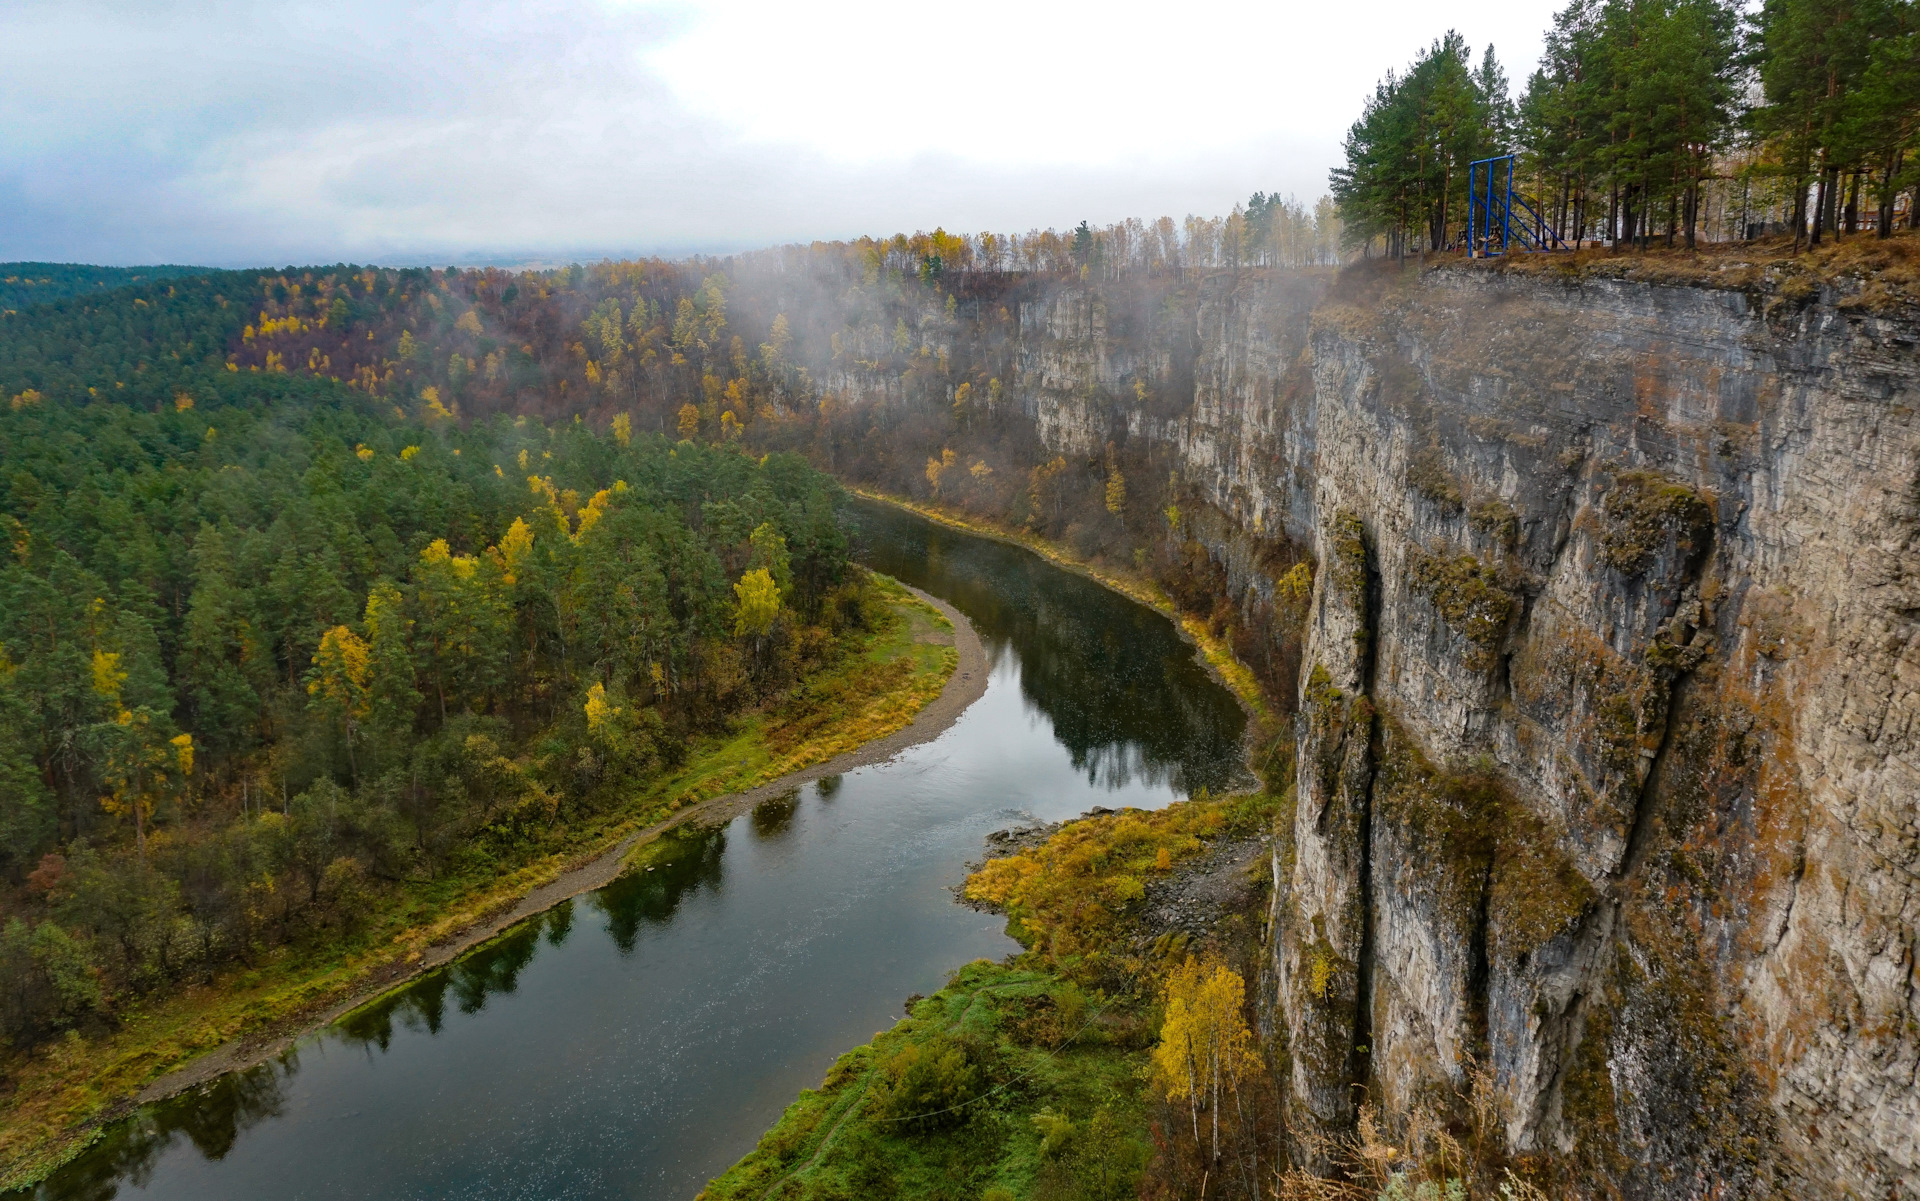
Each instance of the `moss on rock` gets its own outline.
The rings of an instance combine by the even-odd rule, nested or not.
[[[1504,501],[1496,497],[1486,497],[1474,503],[1469,512],[1469,523],[1475,529],[1487,535],[1503,550],[1511,551],[1518,542],[1519,524],[1518,517],[1514,509]]]
[[[1367,589],[1367,551],[1365,527],[1360,518],[1349,510],[1340,509],[1333,516],[1328,530],[1330,582],[1340,597],[1354,613],[1364,615]]]
[[[1463,492],[1459,481],[1448,468],[1444,454],[1437,446],[1430,445],[1413,454],[1406,472],[1406,482],[1416,492],[1435,504],[1444,514],[1457,515],[1464,507]]]
[[[1699,492],[1683,483],[1647,470],[1620,470],[1602,501],[1604,518],[1599,541],[1601,557],[1606,564],[1626,576],[1642,575],[1658,553],[1671,544],[1683,559],[1704,548],[1713,518],[1712,508]]]
[[[1381,757],[1374,792],[1376,819],[1397,824],[1412,851],[1408,867],[1431,891],[1448,923],[1464,936],[1479,909],[1485,888],[1490,951],[1509,962],[1569,930],[1598,896],[1543,821],[1515,797],[1491,767],[1451,771],[1431,763],[1411,735],[1398,721],[1382,716]]]
[[[1502,586],[1497,569],[1468,553],[1454,554],[1437,545],[1429,551],[1410,544],[1406,559],[1409,583],[1471,647],[1464,661],[1471,670],[1486,671],[1494,665],[1509,622],[1518,607],[1518,599]]]

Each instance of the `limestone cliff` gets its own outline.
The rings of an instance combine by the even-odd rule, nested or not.
[[[1331,298],[1314,316],[1312,360],[1313,533],[1323,571],[1308,653],[1299,794],[1280,970],[1296,1047],[1296,1093],[1318,1124],[1344,1120],[1342,1082],[1371,1079],[1385,1108],[1408,1107],[1435,1078],[1460,1086],[1468,1052],[1492,1067],[1511,1147],[1560,1154],[1631,1195],[1689,1197],[1722,1180],[1737,1194],[1920,1196],[1920,1001],[1915,985],[1920,626],[1920,367],[1913,316],[1874,315],[1830,294],[1799,304],[1742,291],[1445,271],[1388,294]],[[1315,954],[1355,964],[1316,992]],[[1304,1053],[1343,1038],[1357,1049],[1345,1058]]]
[[[1920,313],[1864,289],[1753,276],[1693,284],[1460,266],[1296,278],[1251,273],[1156,289],[1065,284],[1024,290],[1005,357],[1009,390],[1047,448],[1073,454],[1129,438],[1208,505],[1188,522],[1254,604],[1272,586],[1256,566],[1260,540],[1286,536],[1312,547],[1317,570],[1301,679],[1295,818],[1275,851],[1281,901],[1274,1004],[1290,1050],[1289,1117],[1300,1155],[1352,1124],[1361,1085],[1384,1114],[1457,1104],[1477,1086],[1497,1105],[1511,1150],[1539,1157],[1585,1195],[1920,1197],[1920,883]]]

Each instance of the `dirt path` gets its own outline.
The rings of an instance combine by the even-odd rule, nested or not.
[[[668,819],[639,831],[527,894],[516,904],[425,949],[416,960],[392,963],[370,974],[351,995],[269,1029],[226,1044],[152,1082],[129,1102],[102,1116],[102,1125],[123,1116],[134,1106],[150,1103],[274,1058],[298,1040],[411,979],[443,965],[505,932],[508,928],[567,899],[603,887],[618,876],[626,859],[637,847],[686,822],[720,823],[750,810],[759,803],[814,780],[878,763],[940,735],[985,691],[988,672],[982,644],[968,620],[949,604],[907,585],[912,594],[935,607],[952,625],[958,663],[941,693],[900,730],[835,757],[747,791],[713,798],[684,808]],[[948,636],[928,622],[916,622],[916,635],[921,641],[949,642]]]

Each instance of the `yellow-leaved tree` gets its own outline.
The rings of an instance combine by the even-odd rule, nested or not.
[[[955,452],[950,449],[943,449],[941,456],[928,458],[924,474],[936,498],[940,492],[944,474],[956,465],[957,459]]]
[[[749,568],[764,568],[772,577],[783,601],[790,598],[792,590],[790,556],[783,537],[772,523],[764,522],[752,530],[749,539],[751,550]]]
[[[367,642],[347,626],[339,625],[325,631],[314,654],[307,684],[311,707],[340,723],[348,754],[350,770],[358,777],[354,746],[359,723],[369,710],[368,680],[370,663],[370,649]]]
[[[498,544],[506,572],[505,580],[509,584],[516,583],[518,575],[530,561],[535,536],[532,528],[522,517],[516,517]]]
[[[1220,1102],[1223,1092],[1232,1094],[1237,1103],[1242,1085],[1262,1068],[1254,1040],[1244,1017],[1245,984],[1241,976],[1223,963],[1187,958],[1173,973],[1167,984],[1165,1016],[1160,1041],[1152,1056],[1153,1082],[1168,1101],[1187,1103],[1196,1148],[1201,1139],[1197,1116],[1204,1110],[1211,1114],[1211,1157],[1218,1159]]]
[[[1043,521],[1043,512],[1050,512],[1054,525],[1059,523],[1063,498],[1063,488],[1060,479],[1068,470],[1068,464],[1064,457],[1057,457],[1047,463],[1036,466],[1029,473],[1028,499],[1030,508],[1029,522],[1036,525]]]
[[[678,410],[677,429],[683,439],[692,440],[698,435],[700,422],[700,414],[698,408],[690,403],[686,403]]]
[[[134,820],[138,853],[143,861],[146,853],[145,828],[161,797],[179,793],[194,768],[194,745],[190,733],[171,734],[173,727],[167,716],[140,704],[129,708],[122,701],[121,688],[130,673],[121,666],[121,654],[96,648],[91,658],[92,687],[114,716],[90,728],[89,733],[101,750],[101,779],[109,791],[100,799],[103,810],[115,816],[130,815]]]
[[[589,732],[597,733],[610,726],[622,711],[621,707],[611,702],[604,686],[601,682],[596,681],[589,690],[584,706]]]
[[[736,636],[751,638],[753,672],[756,678],[765,667],[771,632],[780,612],[781,592],[769,566],[757,566],[745,572],[734,586],[738,603],[734,627]]]
[[[735,625],[735,635],[760,638],[769,633],[779,613],[780,598],[778,586],[768,568],[757,568],[746,572],[734,586],[738,604]]]

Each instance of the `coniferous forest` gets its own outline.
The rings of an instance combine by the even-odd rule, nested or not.
[[[0,572],[0,856],[19,903],[0,934],[5,1035],[17,1048],[112,1015],[117,1005],[298,940],[350,938],[371,907],[396,888],[511,863],[555,827],[612,805],[682,758],[690,740],[793,690],[873,608],[847,564],[837,485],[797,457],[670,439],[621,417],[597,425],[502,415],[456,423],[456,398],[537,370],[525,346],[466,336],[472,310],[441,272],[368,272],[335,276],[214,274],[82,296],[8,315],[0,329],[0,373],[10,384],[0,423],[9,558]],[[390,357],[425,362],[409,345],[434,345],[437,363],[397,406]],[[249,348],[274,336],[312,339],[307,364]],[[537,339],[556,314],[534,303],[521,336]],[[362,390],[325,372],[328,354],[371,383]],[[399,313],[422,315],[421,341],[400,327]]]
[[[1907,228],[1920,216],[1914,189],[1920,188],[1920,17],[1906,0],[1770,0],[1751,10],[1719,0],[1576,0],[1555,15],[1541,63],[1516,97],[1491,45],[1476,62],[1463,38],[1449,31],[1405,69],[1383,79],[1351,128],[1332,185],[1349,247],[1379,246],[1392,255],[1465,246],[1470,163],[1493,155],[1516,154],[1515,186],[1532,199],[1543,221],[1563,243],[1694,245],[1706,228],[1723,241],[1782,232],[1815,246],[1837,233],[1892,233],[1902,204]]]

